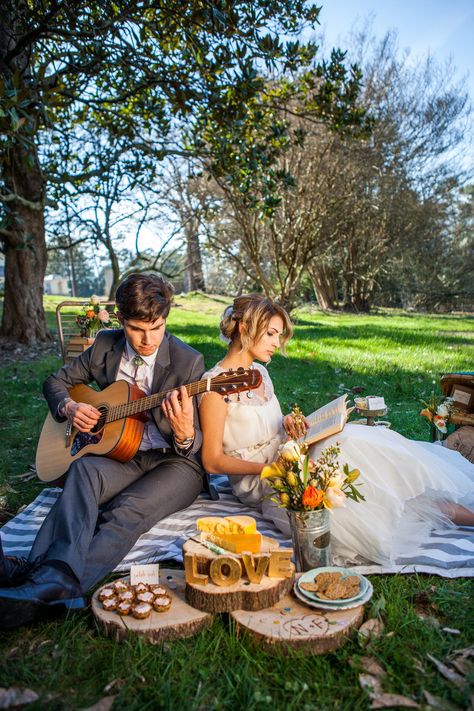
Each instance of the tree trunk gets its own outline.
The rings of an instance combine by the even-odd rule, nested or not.
[[[198,290],[205,291],[205,283],[203,273],[202,260],[198,232],[194,220],[191,219],[185,226],[186,252],[185,290],[186,292]]]
[[[2,155],[2,166],[5,191],[9,201],[4,204],[5,217],[2,235],[5,245],[5,292],[1,334],[9,339],[28,344],[48,340],[51,336],[47,330],[43,305],[43,285],[47,262],[47,252],[45,238],[44,209],[44,180],[35,148],[26,148],[18,142],[14,142]]]
[[[318,301],[319,307],[323,310],[334,310],[338,309],[338,305],[337,288],[334,276],[331,269],[324,265],[316,264],[308,264],[307,270],[312,282],[313,288]]]

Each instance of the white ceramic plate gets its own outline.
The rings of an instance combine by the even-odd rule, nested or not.
[[[334,566],[329,566],[310,570],[301,575],[297,582],[300,592],[306,597],[316,602],[322,602],[330,604],[335,603],[343,603],[355,601],[362,597],[365,593],[369,584],[369,580],[363,576],[347,568]],[[342,574],[343,578],[354,575],[358,576],[360,583],[360,588],[358,594],[350,598],[331,600],[327,600],[318,596],[317,593],[308,591],[301,588],[301,582],[313,582],[316,575],[328,572],[338,572]]]
[[[294,585],[293,591],[296,597],[302,602],[310,607],[327,611],[334,611],[352,609],[368,602],[371,598],[373,594],[373,587],[369,580],[368,583],[368,588],[363,596],[351,602],[345,602],[345,601],[335,604],[328,604],[328,601],[318,601],[316,602],[304,596],[299,589],[297,582]]]

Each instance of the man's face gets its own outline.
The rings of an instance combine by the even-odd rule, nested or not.
[[[124,329],[126,339],[135,352],[142,356],[149,356],[155,353],[161,344],[165,333],[166,319],[160,317],[154,321],[145,321],[130,319],[124,319],[119,313],[118,318]]]

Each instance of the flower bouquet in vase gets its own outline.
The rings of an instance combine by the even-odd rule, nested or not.
[[[92,295],[89,300],[83,306],[84,313],[76,317],[76,322],[80,329],[81,336],[90,338],[94,338],[99,330],[106,328],[116,328],[120,325],[115,314],[102,307],[98,296]]]
[[[293,545],[295,552],[297,570],[302,571],[331,565],[330,528],[330,516],[333,509],[344,506],[347,498],[357,501],[366,500],[353,484],[361,473],[356,469],[350,470],[347,464],[339,465],[340,448],[338,444],[325,448],[316,461],[310,458],[306,444],[290,440],[280,446],[278,460],[263,468],[260,477],[267,482],[273,491],[269,498],[281,507],[286,508],[289,517]]]
[[[439,439],[443,434],[447,434],[448,429],[449,419],[453,409],[454,403],[453,398],[449,397],[439,397],[432,391],[429,401],[422,401],[423,409],[419,414],[426,418],[430,423],[432,431],[432,439]]]

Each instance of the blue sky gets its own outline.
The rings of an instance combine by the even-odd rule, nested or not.
[[[328,0],[318,0],[322,7],[320,18],[321,26],[325,33],[328,47],[338,45],[344,50],[344,41],[355,21],[363,21],[370,15],[373,19],[373,29],[376,36],[380,38],[390,29],[397,29],[399,38],[400,49],[410,49],[413,56],[425,55],[428,51],[441,61],[451,57],[457,69],[459,77],[469,74],[468,85],[471,101],[474,101],[474,2],[467,0]]]

